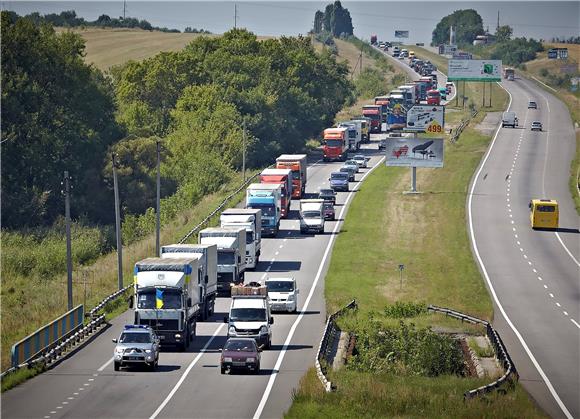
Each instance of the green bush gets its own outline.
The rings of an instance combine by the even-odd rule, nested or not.
[[[546,77],[550,74],[547,68],[541,68],[539,72],[540,76],[545,77]]]
[[[387,305],[384,310],[384,315],[391,318],[408,318],[418,316],[418,315],[427,313],[427,307],[425,303],[416,303],[411,301],[407,302],[398,301],[391,305]]]

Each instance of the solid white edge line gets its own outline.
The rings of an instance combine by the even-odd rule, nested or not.
[[[306,311],[322,273],[326,261],[336,237],[336,233],[345,221],[337,222],[332,232],[333,233],[328,243],[321,261],[315,278],[310,289],[308,296],[301,310],[299,315],[293,324],[287,336],[282,349],[279,355],[260,402],[253,417],[255,419],[259,419],[266,404],[284,358],[285,354],[297,327],[304,315]],[[339,215],[340,220],[343,218],[343,214],[346,209],[354,191],[358,189],[362,182],[375,168],[380,166],[384,160],[382,156],[378,163],[366,173],[363,176],[349,193]]]
[[[150,419],[155,419],[164,408],[167,404],[172,398],[183,383],[186,378],[191,370],[199,360],[214,339],[220,332],[226,323],[222,323],[217,329],[200,352],[192,361],[184,372],[179,380],[165,399],[150,417]]]
[[[103,364],[103,365],[96,371],[101,372],[106,368],[113,362],[114,358],[112,356],[108,361]]]
[[[490,155],[501,128],[498,126],[495,135],[474,178],[470,189],[468,201],[468,214],[470,239],[479,265],[495,302],[504,318],[522,345],[527,354],[530,359],[562,411],[567,418],[574,419],[564,404],[557,393],[552,384],[535,358],[524,339],[507,314],[499,300],[482,259],[479,253],[476,241],[473,227],[472,206],[472,200],[479,176],[482,171],[485,164]],[[512,103],[512,94],[499,83],[497,84],[508,93],[510,99],[507,110],[509,111]]]
[[[558,232],[555,232],[555,234],[560,243],[568,254],[573,260],[576,264],[576,265],[580,267],[580,263],[579,262],[573,255],[569,250],[562,240]]]

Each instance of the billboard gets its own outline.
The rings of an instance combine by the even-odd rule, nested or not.
[[[406,119],[407,126],[405,131],[439,133],[442,133],[444,126],[444,106],[434,105],[414,105],[407,113],[407,121]]]
[[[448,62],[448,80],[453,81],[501,81],[501,76],[502,60],[460,60],[450,59]]]
[[[442,55],[454,55],[457,51],[457,45],[452,45],[443,44],[439,45],[439,54]]]
[[[470,60],[473,58],[471,53],[462,51],[455,51],[454,53],[453,51],[452,58],[454,59],[461,60]]]
[[[390,137],[386,139],[386,146],[385,148],[386,158],[385,162],[386,166],[405,167],[425,167],[436,168],[443,167],[443,162],[444,140],[441,138],[427,138],[405,137]]]
[[[409,31],[399,30],[395,30],[395,38],[409,38]]]

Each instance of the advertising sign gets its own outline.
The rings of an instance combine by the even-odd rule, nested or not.
[[[547,54],[549,59],[560,59],[564,60],[568,59],[568,49],[566,48],[551,48],[553,49],[549,49]]]
[[[399,30],[395,30],[395,38],[409,38],[409,31]]]
[[[386,146],[385,148],[386,158],[385,162],[386,166],[406,167],[425,167],[436,168],[443,167],[443,162],[444,140],[441,138],[424,138],[402,137],[391,137],[386,139]]]
[[[405,131],[419,132],[442,133],[444,126],[444,106],[432,105],[414,105],[407,113],[407,126]]]
[[[468,52],[460,51],[456,51],[452,54],[452,58],[458,60],[471,60],[472,58],[472,54]]]
[[[443,45],[439,45],[439,54],[442,55],[452,55],[456,53],[457,51],[457,45],[453,45],[441,44]]]
[[[501,81],[501,76],[502,60],[458,60],[452,59],[448,61],[448,80],[453,81]]]

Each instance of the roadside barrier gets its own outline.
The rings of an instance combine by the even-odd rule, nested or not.
[[[504,375],[491,383],[469,391],[464,393],[464,399],[469,399],[486,394],[495,390],[499,390],[503,383],[517,381],[519,377],[515,367],[499,335],[489,322],[450,309],[429,305],[428,308],[429,311],[438,312],[454,318],[474,324],[479,324],[486,327],[487,336],[493,347],[496,357],[503,367],[505,371]]]
[[[350,303],[333,314],[328,317],[324,332],[317,353],[315,363],[318,377],[324,387],[326,392],[332,392],[335,388],[326,376],[327,369],[326,368],[326,362],[332,350],[334,341],[335,341],[337,334],[340,335],[340,331],[335,323],[335,319],[342,315],[348,310],[357,309],[357,305],[356,300],[353,299]],[[321,360],[325,360],[323,364],[321,364]]]
[[[478,110],[473,109],[470,117],[466,119],[461,121],[459,125],[455,130],[450,140],[454,144],[459,138],[462,132],[468,125],[472,118],[473,118],[478,114]]]

